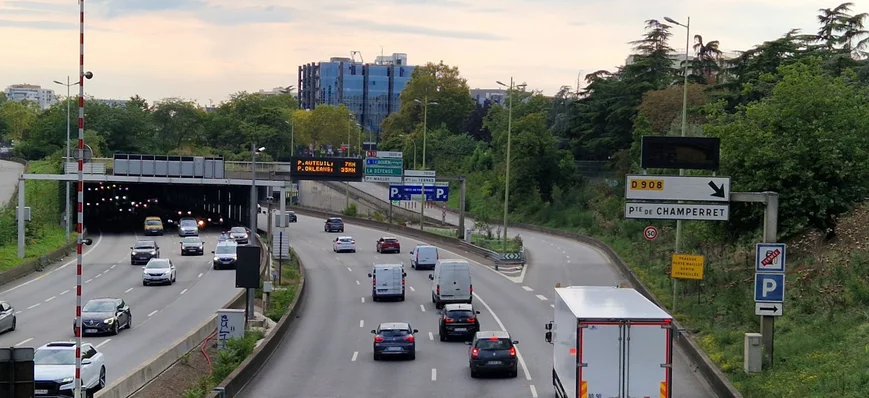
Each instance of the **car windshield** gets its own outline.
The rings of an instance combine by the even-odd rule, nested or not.
[[[345,242],[352,242],[352,238],[339,238],[339,241],[347,243]]]
[[[500,339],[494,340],[484,339],[477,342],[476,348],[483,350],[508,350],[510,347],[510,343],[508,340]]]
[[[167,260],[153,260],[148,262],[148,264],[144,267],[147,269],[166,269],[170,268],[169,263]]]
[[[116,303],[113,301],[109,301],[106,300],[102,301],[90,301],[83,307],[82,312],[113,312],[116,308]]]
[[[244,228],[240,227],[234,227],[229,231],[232,233],[246,233],[246,231]]]
[[[59,349],[39,349],[34,352],[34,365],[75,365],[76,358],[74,350],[66,349],[63,350]]]
[[[191,219],[184,219],[180,220],[180,225],[183,226],[195,226],[197,225],[195,220]]]
[[[327,222],[334,223],[339,223],[343,221],[340,219],[330,219],[326,221],[329,221]]]
[[[410,334],[410,330],[388,329],[381,329],[380,334],[385,337],[397,337],[406,336]]]
[[[452,311],[448,311],[446,315],[446,317],[451,318],[470,318],[474,316],[473,312],[465,310],[454,310]]]
[[[151,226],[158,226],[162,225],[162,222],[158,220],[147,220],[146,223],[146,225]]]
[[[154,242],[138,242],[135,244],[135,248],[138,249],[153,249],[156,247]]]
[[[235,254],[236,251],[234,246],[217,246],[215,252],[217,254]]]
[[[197,244],[201,243],[201,240],[197,238],[193,237],[188,237],[190,238],[185,238],[183,241],[183,243],[192,244]]]

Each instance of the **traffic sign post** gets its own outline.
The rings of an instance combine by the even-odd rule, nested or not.
[[[756,303],[783,303],[785,288],[785,274],[781,273],[771,273],[767,274],[763,273],[757,273],[755,276],[755,285],[754,294]]]
[[[658,236],[659,232],[657,228],[653,226],[647,226],[644,230],[643,234],[648,243],[648,267],[651,267],[652,255],[652,243]]]
[[[785,273],[786,251],[786,244],[782,243],[758,243],[756,246],[756,273]]]
[[[365,171],[364,182],[370,182],[400,183],[402,180],[404,166],[402,152],[372,151],[366,151],[368,156],[365,160]]]
[[[628,175],[627,177],[625,198],[631,200],[670,200],[716,202],[730,202],[730,177],[696,177],[674,176]]]

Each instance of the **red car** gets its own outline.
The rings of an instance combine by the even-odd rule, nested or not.
[[[400,253],[400,244],[397,238],[393,237],[381,237],[377,242],[376,252],[381,253],[392,252],[395,253]]]

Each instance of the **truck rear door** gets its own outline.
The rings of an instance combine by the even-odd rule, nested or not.
[[[672,329],[669,322],[628,322],[625,326],[628,343],[625,354],[627,375],[625,382],[625,389],[630,397],[671,397],[669,390],[671,379],[672,349]]]
[[[577,396],[582,398],[591,397],[598,398],[623,397],[621,386],[622,333],[621,325],[616,322],[580,322],[577,332],[577,345],[579,349],[579,359]]]

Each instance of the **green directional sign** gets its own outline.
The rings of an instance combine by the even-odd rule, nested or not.
[[[403,159],[399,158],[370,158],[365,159],[366,164],[365,171],[365,181],[370,182],[400,182],[403,174]]]

